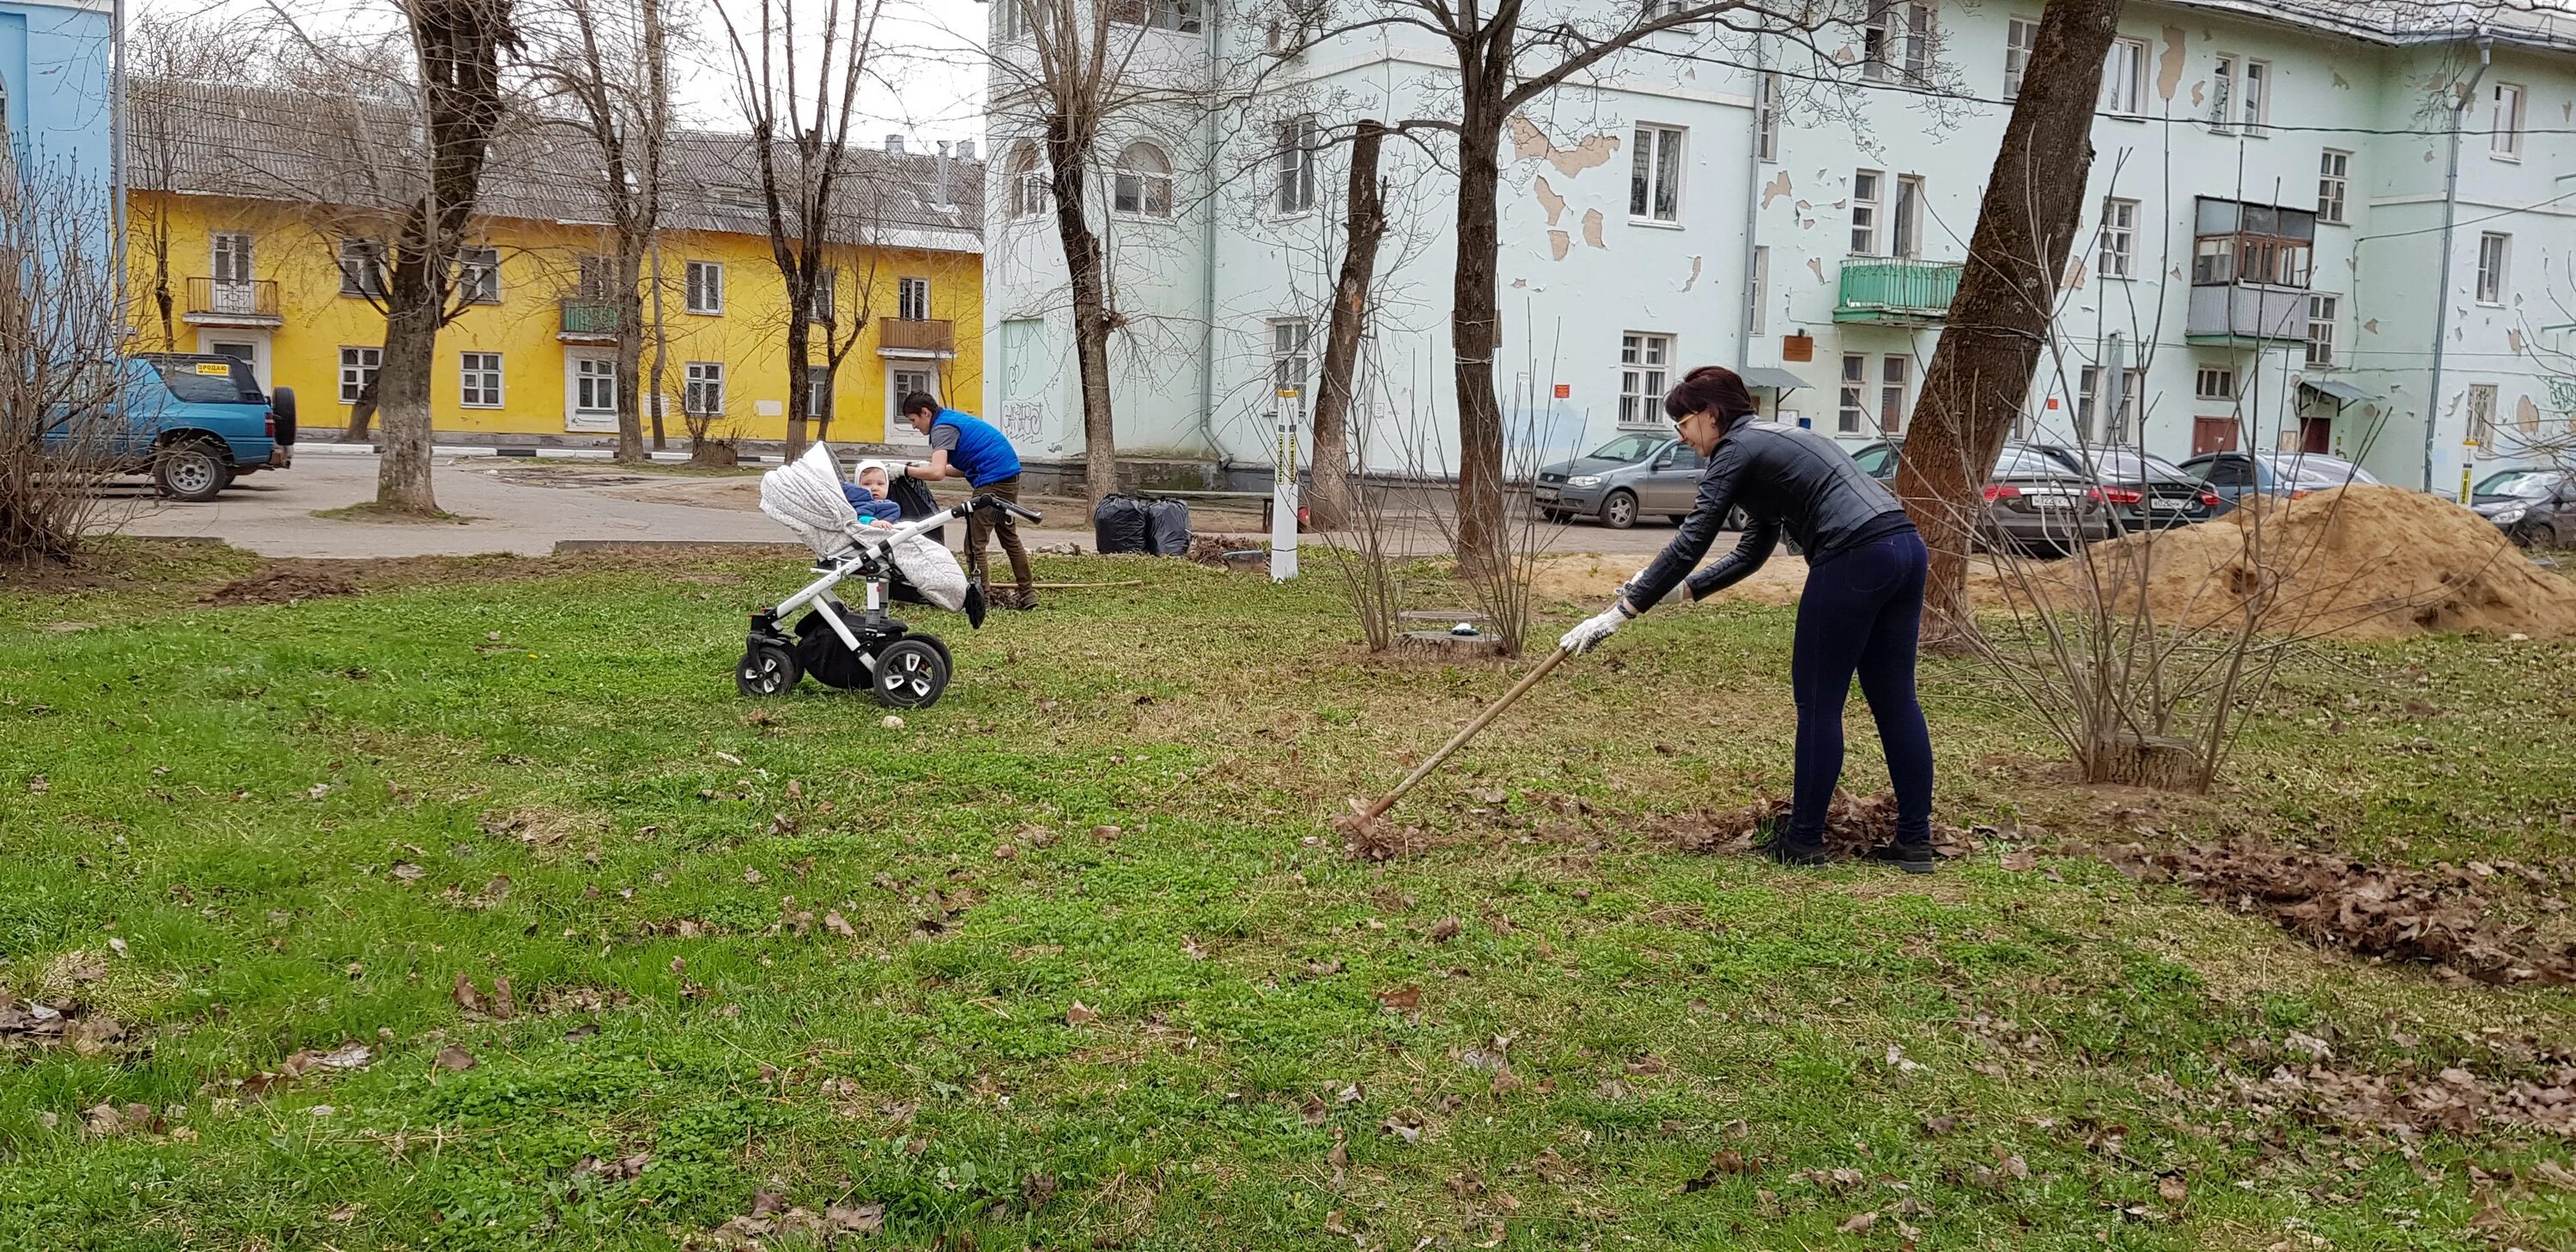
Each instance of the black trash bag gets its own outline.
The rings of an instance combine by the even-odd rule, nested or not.
[[[1192,541],[1188,506],[1182,501],[1166,498],[1159,498],[1144,502],[1148,515],[1149,549],[1155,556],[1187,557]]]
[[[908,522],[928,517],[940,510],[930,490],[922,480],[900,473],[899,466],[890,471],[888,497],[899,507],[901,519]],[[944,525],[924,533],[934,542],[944,544]]]
[[[797,641],[794,654],[803,670],[825,685],[845,690],[869,686],[871,677],[858,654],[849,649],[819,611],[809,611],[796,625]],[[846,606],[836,600],[830,602],[832,609],[847,624],[855,618]]]
[[[1103,498],[1095,510],[1095,548],[1101,554],[1145,554],[1153,551],[1149,501],[1121,494],[1112,494]]]

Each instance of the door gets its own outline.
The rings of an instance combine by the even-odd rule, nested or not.
[[[2331,452],[2332,419],[2327,417],[2308,416],[2301,419],[2300,436],[2300,449],[2303,453],[2324,454]]]
[[[2238,425],[2233,417],[2196,417],[2194,421],[2192,451],[2195,456],[2235,450],[2237,445]]]
[[[890,361],[887,373],[887,384],[885,442],[891,445],[927,449],[927,436],[915,431],[899,410],[901,399],[915,390],[938,396],[938,378],[936,368],[924,362],[895,368]]]
[[[1641,486],[1641,512],[1677,516],[1689,514],[1696,500],[1698,484],[1705,465],[1698,452],[1686,444],[1676,441],[1658,453]]]
[[[240,315],[260,314],[253,284],[254,265],[253,236],[240,232],[220,232],[211,235],[211,280],[213,312]]]
[[[566,431],[583,433],[614,433],[617,428],[616,360],[613,352],[568,350],[566,354]]]
[[[264,392],[271,389],[269,339],[267,332],[236,329],[200,331],[196,350],[205,354],[230,356],[250,364],[254,377]]]

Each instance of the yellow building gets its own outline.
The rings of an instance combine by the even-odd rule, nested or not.
[[[264,385],[294,387],[306,428],[342,426],[379,357],[384,318],[367,290],[382,281],[369,259],[388,227],[384,208],[313,189],[383,185],[356,161],[365,105],[228,85],[140,81],[132,93],[129,263],[139,349],[230,353],[250,361]],[[436,429],[533,443],[536,436],[613,436],[617,427],[614,241],[590,143],[569,132],[521,134],[495,145],[467,272],[470,305],[439,333],[433,397]],[[840,236],[865,242],[833,245],[833,315],[811,327],[817,366],[828,334],[850,344],[836,374],[811,380],[831,424],[815,437],[847,442],[916,441],[908,426],[889,419],[898,396],[917,387],[971,406],[981,391],[981,166],[970,157],[856,151]],[[659,387],[667,436],[684,439],[688,414],[705,415],[712,438],[783,439],[789,398],[785,286],[773,260],[746,137],[688,132],[670,141],[663,230],[646,265],[643,370],[653,370],[657,332],[666,366]]]

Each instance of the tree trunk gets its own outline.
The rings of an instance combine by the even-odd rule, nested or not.
[[[175,303],[171,286],[169,259],[170,243],[166,201],[155,209],[152,241],[155,269],[154,301],[164,335],[165,351],[179,351],[176,335]]]
[[[1375,119],[1361,120],[1352,146],[1347,198],[1346,245],[1329,320],[1313,425],[1310,514],[1316,527],[1330,529],[1343,525],[1350,506],[1351,458],[1348,427],[1359,344],[1366,328],[1375,263],[1386,225],[1379,172],[1384,126]]]
[[[791,378],[801,377],[808,364],[810,353],[811,282],[802,298],[794,300],[787,331],[787,355]],[[808,415],[806,389],[790,385],[788,400],[789,415],[786,456],[791,461],[802,455],[808,443]]]
[[[642,440],[642,415],[643,395],[640,385],[640,364],[642,351],[641,240],[637,237],[620,240],[619,263],[619,318],[616,368],[618,395],[618,424],[615,461],[626,464],[639,464],[646,460]]]
[[[378,374],[366,380],[352,405],[348,424],[342,441],[350,444],[369,440],[371,426],[379,408]],[[383,358],[380,351],[380,363]]]
[[[652,308],[652,336],[653,350],[649,382],[651,430],[654,450],[663,450],[666,446],[664,393],[660,389],[667,377],[667,333],[660,248],[657,240],[651,248]]]
[[[1469,90],[1459,144],[1458,217],[1452,312],[1453,376],[1459,431],[1457,558],[1469,570],[1500,563],[1504,533],[1502,416],[1494,382],[1494,363],[1500,340],[1497,276],[1501,117],[1492,107],[1473,98]]]
[[[1982,200],[1960,285],[1922,386],[1895,487],[1932,551],[1920,639],[1926,649],[1956,652],[1965,646],[1977,630],[1965,588],[1967,563],[1984,484],[2023,405],[2050,326],[2059,286],[2082,214],[2093,151],[2090,135],[2105,61],[2121,10],[2121,0],[2047,0],[2025,74]]]
[[[1089,141],[1076,135],[1072,123],[1059,113],[1046,119],[1046,137],[1057,226],[1069,278],[1085,440],[1085,491],[1094,503],[1117,491],[1116,451],[1107,344],[1114,320],[1108,302],[1104,252],[1099,238],[1089,225],[1087,200]]]
[[[388,316],[381,365],[375,380],[385,431],[384,449],[380,459],[377,505],[387,509],[428,515],[438,513],[431,482],[432,418],[430,382],[435,349],[438,306],[433,304],[408,308]]]

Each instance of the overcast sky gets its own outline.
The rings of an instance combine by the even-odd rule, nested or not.
[[[887,0],[877,35],[876,79],[861,96],[862,123],[853,127],[873,147],[894,131],[904,133],[917,150],[931,150],[936,140],[982,139],[985,75],[979,51],[989,9],[981,0]],[[680,108],[691,125],[737,130],[744,124],[734,96],[734,74],[713,0],[674,0],[674,14],[684,18],[699,36],[686,64],[675,69]],[[133,0],[133,11],[184,18],[268,10],[266,0]],[[344,0],[326,8],[358,10],[348,21],[386,21],[390,10],[385,4],[347,5]],[[740,21],[756,20],[757,0],[723,0]],[[292,12],[324,11],[309,0],[280,0]]]

